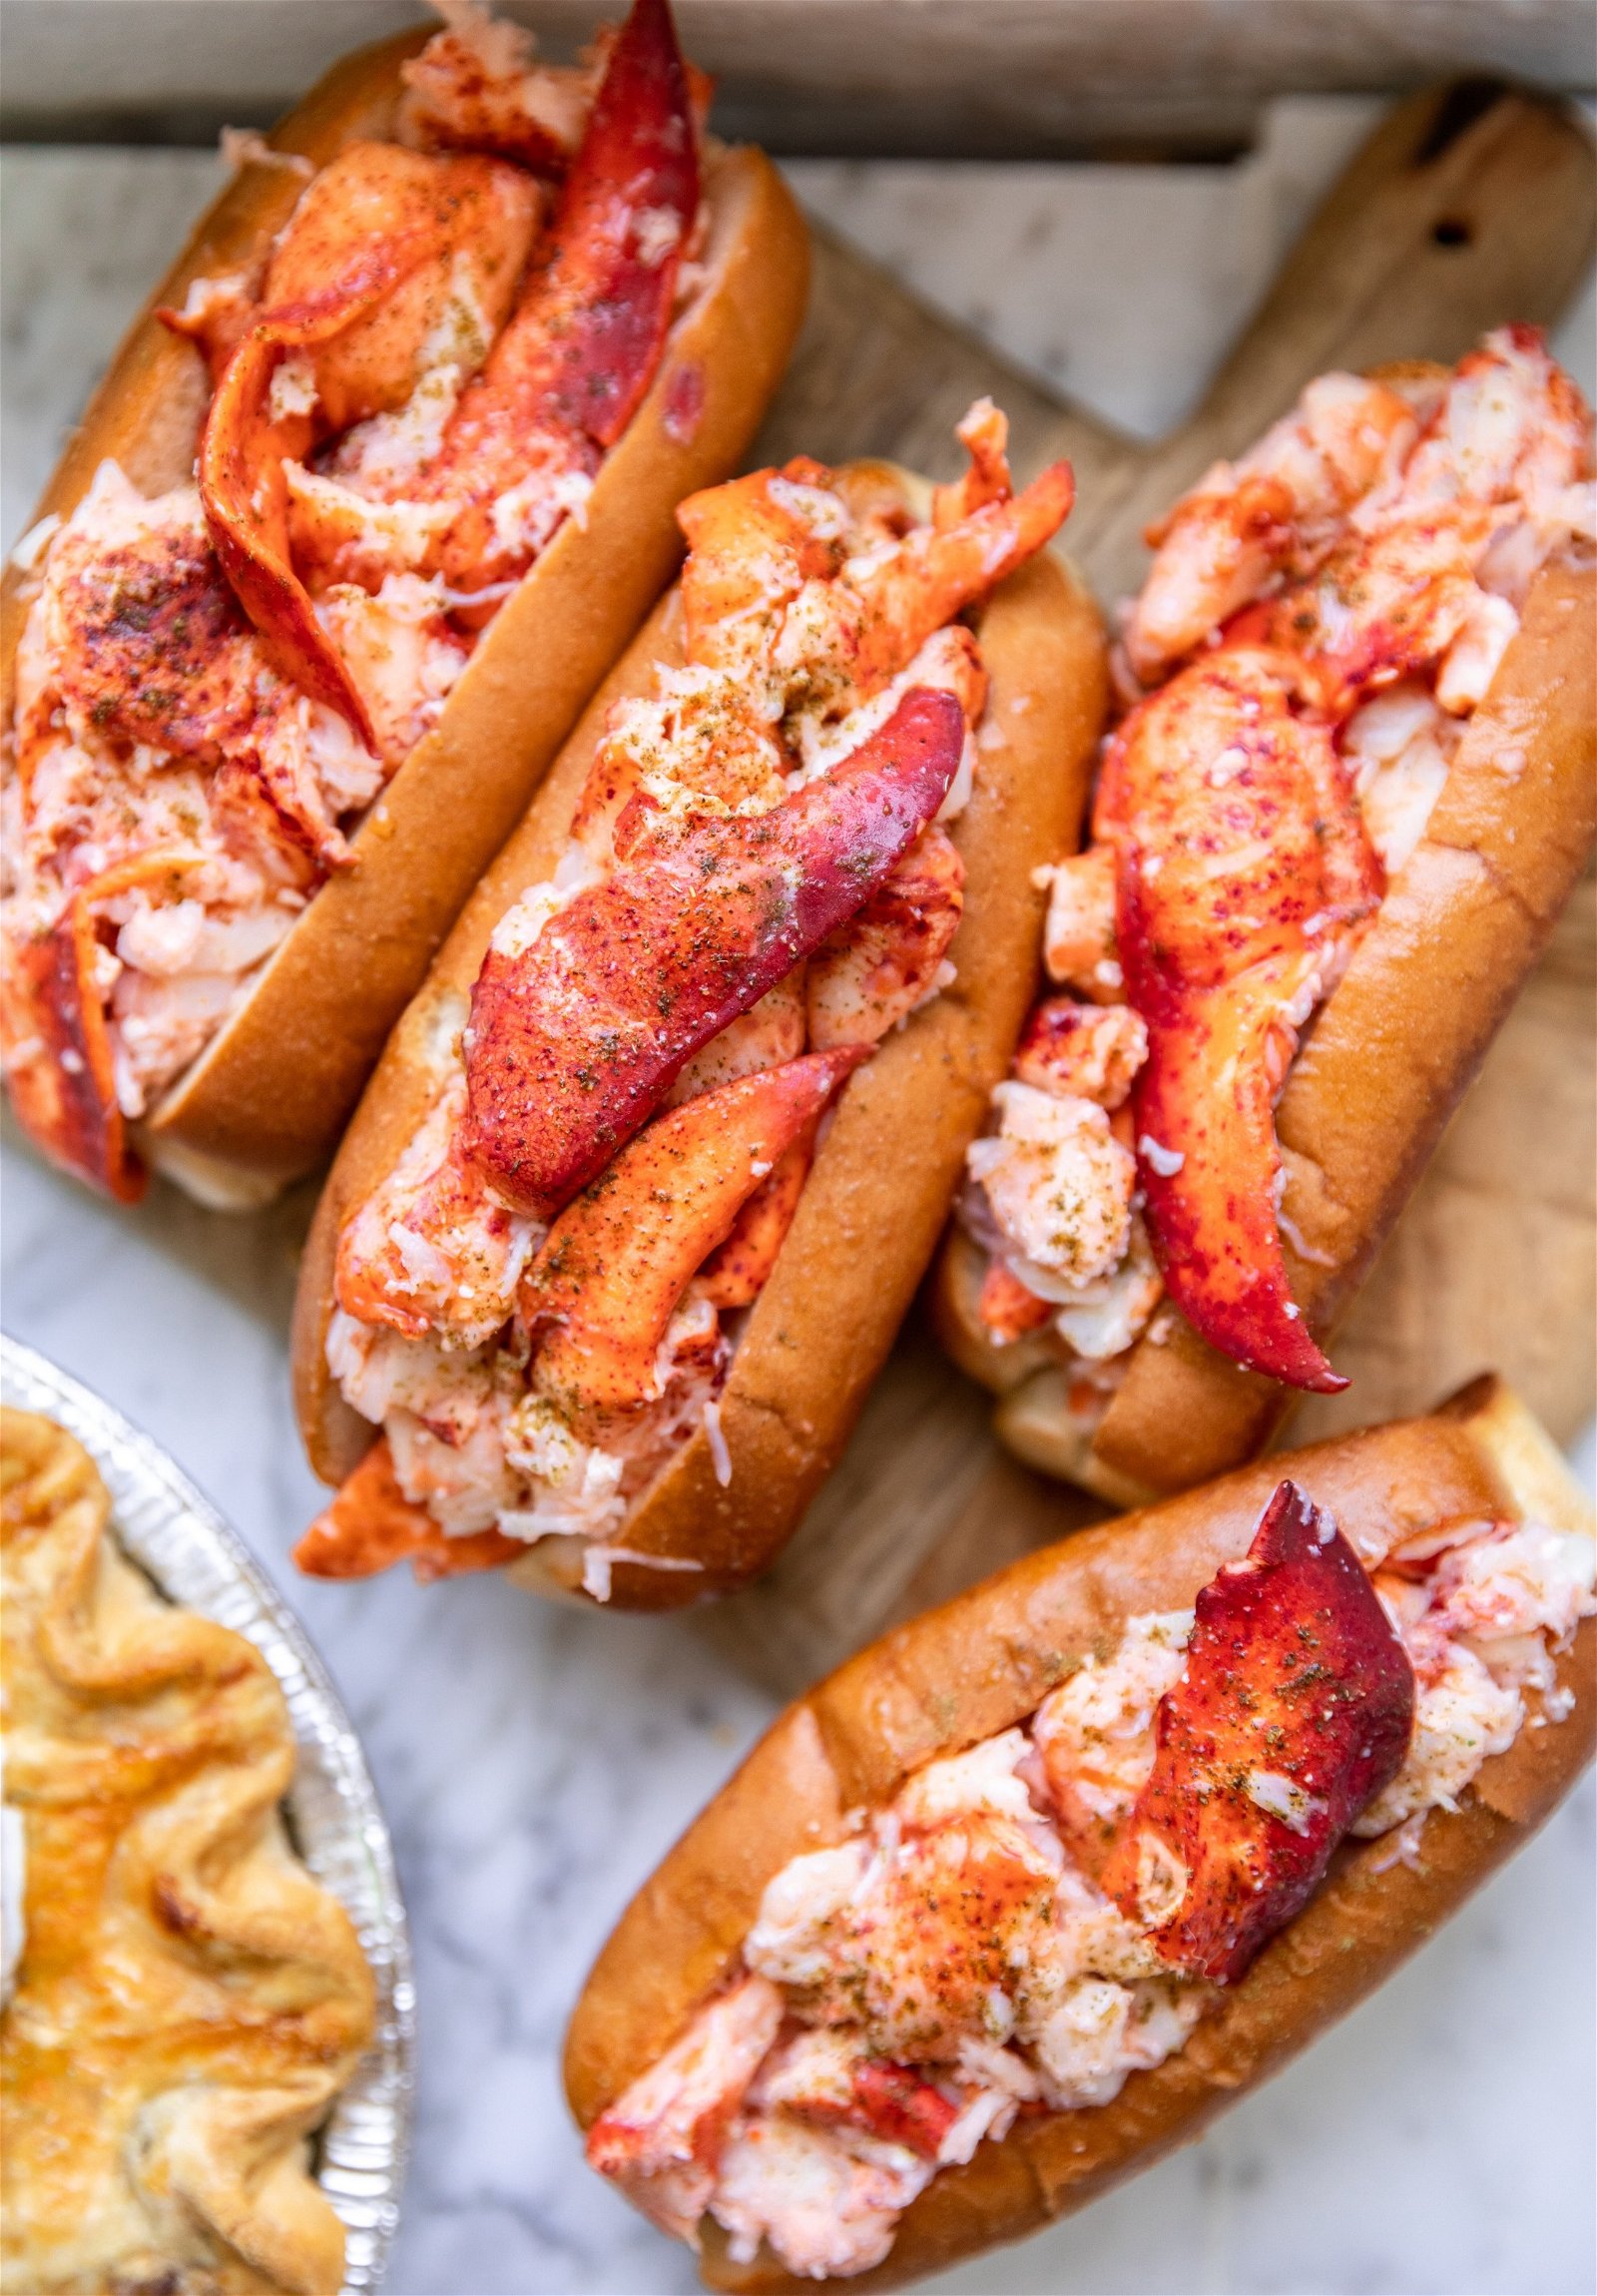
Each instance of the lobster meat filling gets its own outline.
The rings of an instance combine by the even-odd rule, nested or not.
[[[1223,1567],[1188,1612],[1133,1617],[1108,1653],[1089,1657],[1020,1724],[925,1767],[841,1841],[795,1859],[772,1879],[728,1984],[590,2129],[588,2159],[665,2230],[696,2244],[707,2213],[727,2234],[734,2262],[751,2262],[764,2243],[791,2273],[818,2277],[867,2271],[888,2255],[899,2215],[944,2166],[961,2163],[1027,2113],[1089,2111],[1113,2101],[1127,2080],[1181,2050],[1197,2022],[1314,1894],[1343,1839],[1392,1836],[1383,1858],[1416,1858],[1427,1812],[1453,1808],[1483,1761],[1512,1744],[1534,1695],[1548,1724],[1568,1711],[1551,1662],[1593,1603],[1591,1540],[1528,1522],[1441,1522],[1410,1538],[1369,1574],[1328,1515],[1285,1481],[1266,1508],[1246,1559]]]
[[[988,1259],[978,1308],[987,1337],[1001,1347],[1022,1343],[1070,1369],[1070,1409],[1089,1435],[1166,1291],[1198,1333],[1240,1364],[1306,1390],[1341,1387],[1293,1298],[1291,1260],[1315,1257],[1280,1209],[1285,1177],[1273,1116],[1302,1035],[1421,839],[1468,719],[1487,695],[1535,572],[1550,555],[1590,547],[1597,526],[1588,411],[1532,328],[1494,332],[1443,381],[1325,376],[1238,465],[1217,465],[1150,536],[1155,560],[1124,628],[1125,715],[1105,747],[1088,850],[1053,868],[1043,960],[1053,987],[1033,1012],[988,1135],[973,1146],[959,1216]]]
[[[351,143],[314,176],[257,272],[196,283],[185,309],[161,314],[205,352],[214,380],[193,483],[148,500],[108,461],[70,519],[45,521],[22,545],[32,595],[20,648],[5,800],[4,1063],[18,1116],[46,1154],[117,1197],[137,1196],[145,1179],[127,1132],[207,1046],[329,872],[350,865],[348,835],[438,716],[499,605],[585,497],[653,377],[676,311],[698,285],[692,253],[702,229],[699,122],[708,90],[683,65],[665,0],[642,0],[579,72],[536,68],[527,36],[468,11],[410,62],[398,141]]]
[[[656,669],[654,693],[614,705],[553,878],[529,887],[498,921],[415,1138],[340,1235],[326,1358],[346,1400],[384,1434],[298,1549],[301,1568],[326,1576],[362,1573],[407,1552],[423,1577],[507,1560],[542,1538],[577,1539],[586,1590],[604,1600],[630,1510],[685,1442],[704,1430],[724,1480],[731,1471],[717,1413],[736,1345],[779,1256],[830,1107],[856,1067],[952,976],[948,952],[962,912],[963,863],[946,828],[971,791],[987,685],[975,634],[959,617],[1051,537],[1070,508],[1067,466],[1011,491],[1001,414],[983,401],[961,427],[971,467],[918,524],[882,472],[839,472],[802,459],[691,497],[679,513],[691,547],[668,635],[681,660]]]

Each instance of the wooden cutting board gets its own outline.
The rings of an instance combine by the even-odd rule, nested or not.
[[[1472,84],[1419,97],[1389,114],[1322,207],[1192,421],[1152,448],[1132,443],[1060,404],[837,246],[824,245],[810,323],[758,455],[885,453],[942,477],[952,472],[951,425],[972,397],[987,390],[1009,411],[1018,474],[1069,454],[1079,483],[1067,544],[1106,603],[1136,588],[1145,559],[1141,529],[1213,460],[1243,450],[1317,372],[1408,356],[1453,360],[1488,327],[1511,318],[1553,323],[1584,275],[1592,244],[1597,171],[1589,138],[1550,105]],[[1353,1383],[1344,1396],[1306,1403],[1287,1430],[1294,1441],[1421,1409],[1488,1365],[1503,1371],[1564,1441],[1592,1413],[1597,1373],[1593,1177],[1597,1164],[1595,888],[1588,873],[1339,1339],[1335,1359]],[[767,1688],[791,1696],[887,1625],[1108,1510],[1026,1470],[990,1439],[987,1397],[955,1373],[914,1318],[866,1407],[846,1455],[776,1568],[761,1585],[702,1615],[700,1629]]]
[[[1392,111],[1326,203],[1193,420],[1154,448],[1131,442],[1059,402],[839,244],[818,236],[812,311],[794,366],[752,460],[884,454],[943,477],[958,466],[951,428],[972,399],[988,391],[1008,410],[1019,474],[1067,454],[1078,472],[1070,548],[1106,601],[1135,588],[1143,559],[1140,529],[1214,458],[1242,450],[1318,371],[1407,355],[1455,358],[1486,328],[1509,317],[1554,322],[1590,261],[1596,172],[1589,138],[1552,105],[1473,84],[1411,100]],[[1593,1035],[1593,886],[1588,878],[1444,1143],[1336,1350],[1354,1382],[1349,1397],[1309,1407],[1296,1422],[1301,1435],[1417,1409],[1484,1365],[1503,1368],[1563,1438],[1588,1415],[1593,1396],[1593,1170],[1597,1155]],[[798,1689],[887,1624],[1103,1510],[1009,1461],[987,1435],[988,1397],[961,1379],[911,1318],[839,1467],[775,1572],[759,1587],[693,1622],[761,1682],[783,1695]],[[141,1231],[283,1332],[315,1186],[308,1182],[266,1212],[246,1217],[211,1215],[164,1185],[128,1216]]]

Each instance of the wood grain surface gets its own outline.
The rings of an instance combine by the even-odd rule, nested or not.
[[[1417,97],[1390,112],[1320,211],[1192,421],[1150,449],[1065,406],[837,242],[819,237],[812,307],[795,364],[751,459],[885,454],[942,477],[958,467],[951,427],[974,396],[990,391],[1010,413],[1015,464],[1023,476],[1063,453],[1076,464],[1079,502],[1068,532],[1071,551],[1106,602],[1134,588],[1143,562],[1141,527],[1213,458],[1243,449],[1317,371],[1399,356],[1455,357],[1487,327],[1513,316],[1551,324],[1571,297],[1591,257],[1596,171],[1589,136],[1552,104],[1474,86]],[[1354,1383],[1345,1397],[1308,1405],[1291,1429],[1302,1437],[1419,1408],[1488,1364],[1506,1373],[1562,1440],[1575,1433],[1593,1408],[1597,1281],[1594,886],[1587,878],[1435,1158],[1334,1352]],[[1092,1500],[1027,1473],[987,1434],[989,1399],[954,1372],[913,1317],[865,1410],[848,1452],[778,1567],[762,1585],[698,1617],[698,1629],[771,1690],[793,1694],[887,1624],[1104,1511]],[[126,1217],[151,1240],[282,1331],[316,1187],[308,1182],[266,1211],[241,1217],[207,1213],[162,1184]]]

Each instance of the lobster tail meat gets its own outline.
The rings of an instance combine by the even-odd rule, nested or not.
[[[528,946],[517,946],[514,909],[502,924],[475,983],[466,1046],[467,1148],[516,1207],[547,1218],[591,1180],[662,1101],[690,1056],[754,1003],[866,900],[940,807],[959,764],[965,736],[964,712],[952,694],[916,687],[845,764],[758,817],[703,821],[664,853],[620,868],[549,919]]]
[[[531,1329],[553,1327],[534,1364],[534,1389],[579,1426],[594,1428],[652,1401],[657,1392],[657,1360],[669,1321],[694,1273],[729,1235],[742,1209],[811,1128],[835,1090],[869,1052],[865,1046],[804,1057],[731,1082],[660,1117],[623,1150],[603,1175],[557,1221],[522,1286],[521,1311]]]
[[[1414,1720],[1413,1668],[1360,1563],[1332,1520],[1291,1480],[1283,1481],[1266,1507],[1246,1559],[1226,1566],[1197,1597],[1195,1626],[1182,1677],[1159,1703],[1155,1765],[1100,1876],[1102,1887],[1131,1918],[1147,1926],[1161,1958],[1192,1976],[1223,1984],[1239,1977],[1263,1946],[1307,1904],[1344,1833],[1402,1766]]]

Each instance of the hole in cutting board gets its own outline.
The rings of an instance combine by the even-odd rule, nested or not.
[[[1473,243],[1474,233],[1472,225],[1465,220],[1455,217],[1444,217],[1436,222],[1432,229],[1431,237],[1434,244],[1446,250],[1468,248]]]

